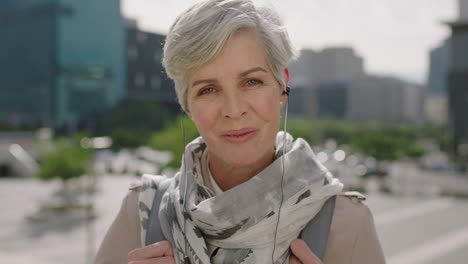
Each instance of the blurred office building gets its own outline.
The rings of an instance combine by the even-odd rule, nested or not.
[[[317,85],[316,92],[317,100],[319,103],[317,108],[318,112],[318,116],[325,118],[340,119],[346,118],[346,114],[348,109],[348,95],[349,83],[343,82],[337,82],[335,83],[325,83]]]
[[[76,1],[70,0],[1,0],[0,5],[0,64],[0,122],[15,126],[26,124],[37,126],[61,127],[66,126],[76,127],[87,120],[95,114],[111,107],[121,100],[126,94],[125,28],[120,9],[120,0],[103,0],[99,1],[87,0]]]
[[[438,46],[431,50],[429,60],[429,72],[427,82],[427,91],[434,94],[447,94],[447,78],[449,63],[449,57],[450,39],[446,39],[440,46]]]
[[[347,47],[329,47],[318,52],[308,49],[302,50],[298,59],[289,66],[292,73],[291,83],[297,87],[303,87],[312,88],[314,85],[324,83],[344,83],[363,76],[364,74],[364,62],[362,58],[354,52],[353,48]]]
[[[312,50],[302,50],[299,59],[290,65],[292,94],[290,98],[291,104],[291,113],[296,116],[342,119],[347,119],[359,121],[406,122],[419,123],[423,122],[423,109],[424,91],[422,86],[391,78],[372,76],[366,74],[364,67],[364,59],[355,53],[352,48],[346,47],[339,48],[327,48],[320,52],[316,52]]]
[[[316,117],[321,116],[331,116],[339,118],[343,116],[343,110],[347,106],[340,103],[346,101],[346,88],[351,81],[360,78],[365,75],[363,58],[357,54],[351,47],[329,47],[318,52],[313,50],[307,49],[302,50],[298,59],[290,65],[291,79],[290,84],[293,89],[291,96],[291,113],[294,115],[304,115]],[[338,96],[334,103],[332,96]]]
[[[448,38],[440,45],[431,50],[429,57],[429,71],[427,81],[427,87],[425,96],[424,111],[426,122],[433,125],[446,125],[448,122],[448,90],[447,83],[449,66],[450,50],[450,38]]]
[[[162,64],[163,47],[166,36],[161,34],[146,32],[138,28],[136,20],[126,19],[127,41],[127,78],[128,98],[133,99],[148,99],[156,101],[165,106],[165,108],[178,112],[180,108],[178,104],[173,83],[166,74]]]
[[[452,32],[450,44],[450,50],[448,82],[449,104],[450,125],[453,132],[454,140],[454,152],[457,154],[468,155],[468,153],[459,153],[459,147],[463,144],[468,144],[468,58],[468,0],[459,0],[459,19],[454,22],[448,23]]]
[[[352,81],[348,89],[348,103],[347,118],[351,120],[360,121],[404,122],[420,124],[423,120],[423,89],[422,85],[412,84],[404,81],[389,77],[368,76]]]

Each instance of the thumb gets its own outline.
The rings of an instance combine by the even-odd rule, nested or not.
[[[293,254],[304,264],[322,264],[321,260],[315,255],[303,240],[299,239],[294,239],[291,243],[290,247]]]

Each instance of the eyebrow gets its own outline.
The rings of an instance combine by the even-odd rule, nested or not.
[[[260,71],[266,73],[267,72],[264,68],[260,67],[254,67],[239,74],[239,77],[243,77],[254,72]],[[217,79],[213,79],[214,78],[210,79],[206,79],[194,81],[192,84],[192,88],[193,87],[200,84],[205,83],[216,83],[217,81]]]
[[[255,67],[253,68],[243,72],[240,75],[239,73],[239,77],[243,77],[253,72],[261,71],[266,73],[267,71],[261,67]]]
[[[192,83],[192,87],[193,87],[200,84],[205,83],[214,83],[218,81],[215,79],[206,79],[204,80],[199,80],[195,81]]]

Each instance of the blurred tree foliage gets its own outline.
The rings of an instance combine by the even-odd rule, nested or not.
[[[167,110],[158,103],[153,100],[145,99],[126,100],[120,104],[102,118],[100,129],[100,133],[103,134],[110,135],[113,140],[113,147],[127,147],[131,148],[140,146],[145,144],[152,132],[164,128],[168,123],[170,119],[170,115]]]
[[[411,138],[396,135],[392,135],[392,130],[388,131],[383,129],[375,130],[363,131],[359,135],[355,135],[350,143],[353,149],[355,150],[371,156],[378,160],[386,160],[391,161],[396,160],[404,156],[417,158],[422,156],[424,154],[424,150],[417,145],[416,141],[412,141]]]
[[[0,122],[0,131],[3,132],[11,132],[30,131],[34,131],[40,127],[40,126],[39,122],[35,123],[27,123],[16,125],[12,125],[5,122]]]
[[[70,140],[60,139],[56,140],[54,150],[45,154],[41,161],[41,166],[39,171],[37,177],[43,180],[61,179],[65,184],[65,182],[73,178],[77,178],[85,174],[88,164],[91,161],[92,153],[90,149],[85,149],[80,146],[80,140],[85,135],[81,134],[76,136]]]
[[[158,150],[164,150],[171,151],[174,155],[174,159],[166,166],[173,168],[180,168],[182,155],[187,144],[199,136],[198,130],[192,121],[187,117],[181,115],[173,122],[162,130],[159,131],[152,134],[149,140],[148,145],[152,148]]]
[[[439,143],[444,141],[444,133],[442,129],[422,127],[407,125],[384,125],[376,122],[360,123],[347,121],[329,120],[314,120],[310,121],[297,119],[291,121],[288,125],[288,132],[295,137],[302,137],[312,145],[321,143],[328,139],[334,139],[339,144],[346,144],[351,146],[353,150],[359,152],[372,156],[378,160],[395,160],[402,157],[408,157],[415,158],[423,156],[425,151],[418,143],[419,139],[430,138]]]
[[[404,157],[418,158],[425,154],[425,150],[419,144],[420,140],[427,138],[433,139],[436,142],[444,142],[445,138],[443,129],[439,128],[423,127],[407,125],[386,125],[375,122],[360,123],[338,120],[318,120],[290,119],[287,125],[287,129],[295,138],[299,137],[303,138],[312,145],[320,144],[324,142],[328,139],[334,139],[339,145],[344,144],[351,146],[352,150],[361,153],[372,156],[378,160],[395,160]],[[171,151],[174,155],[174,160],[167,166],[173,168],[179,168],[184,148],[183,146],[199,136],[197,129],[191,120],[186,117],[179,116],[175,121],[171,122],[168,126],[161,130],[152,134],[148,143],[150,147],[159,150],[166,150]],[[185,133],[185,143],[183,137],[183,130],[181,126],[181,121],[183,121]]]
[[[287,131],[291,134],[296,138],[300,137],[304,139],[311,144],[316,144],[319,140],[318,136],[319,138],[318,130],[314,128],[313,124],[311,122],[299,119],[289,119],[287,125]]]

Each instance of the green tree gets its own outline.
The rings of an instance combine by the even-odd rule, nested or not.
[[[170,119],[170,115],[167,110],[154,100],[146,99],[136,99],[124,101],[103,117],[100,130],[104,134],[110,135],[113,140],[113,145],[116,147],[137,147],[145,144],[153,131],[162,129],[167,125]]]
[[[45,180],[59,179],[64,183],[70,179],[79,177],[85,174],[87,166],[91,158],[91,151],[80,147],[76,142],[71,142],[63,140],[60,140],[55,143],[55,150],[45,155],[41,162],[41,167],[38,173],[38,178]]]
[[[379,132],[375,131],[368,131],[355,136],[351,144],[353,149],[371,156],[380,161],[383,160],[396,160],[399,155],[399,146],[398,141],[394,138]]]
[[[324,142],[328,139],[333,139],[339,144],[346,144],[351,146],[354,151],[360,152],[374,157],[378,160],[395,160],[404,156],[415,158],[421,157],[424,153],[424,149],[418,145],[418,140],[428,137],[434,138],[434,134],[438,136],[441,134],[423,127],[411,126],[406,124],[394,125],[386,125],[374,122],[359,123],[348,121],[328,119],[314,120],[291,119],[288,124],[288,132],[295,137],[302,137],[311,144],[319,144]]]
[[[179,116],[175,121],[162,130],[159,131],[152,134],[149,140],[148,145],[152,148],[156,150],[164,150],[172,152],[174,156],[173,160],[166,166],[173,168],[180,168],[182,155],[187,144],[199,136],[198,130],[194,124],[190,119],[185,116]]]
[[[322,120],[320,121],[315,121],[316,125],[319,130],[320,136],[321,134],[320,140],[323,141],[330,138],[334,139],[338,144],[349,144],[352,140],[353,137],[356,133],[357,125],[347,121],[327,120]]]
[[[426,152],[418,145],[417,140],[422,136],[419,136],[417,131],[413,128],[392,127],[390,128],[361,128],[358,133],[355,134],[351,143],[353,149],[372,156],[378,160],[384,160],[393,161],[405,156],[407,157],[416,158],[423,156]]]
[[[317,142],[318,141],[317,137],[318,137],[317,129],[315,128],[311,122],[303,119],[292,119],[288,121],[287,128],[287,132],[291,134],[294,138],[302,138],[308,142],[309,144],[313,144]]]
[[[76,193],[72,192],[70,183],[72,179],[80,177],[86,174],[89,165],[92,157],[92,150],[82,148],[79,143],[84,136],[84,134],[78,134],[70,139],[59,139],[55,141],[53,150],[44,154],[41,160],[41,165],[37,177],[42,180],[52,180],[56,179],[61,181],[62,185],[61,189],[57,194],[60,199],[61,204],[57,207],[55,203],[52,208],[61,210],[73,208],[78,205],[76,199]],[[50,209],[50,205],[45,207]]]

